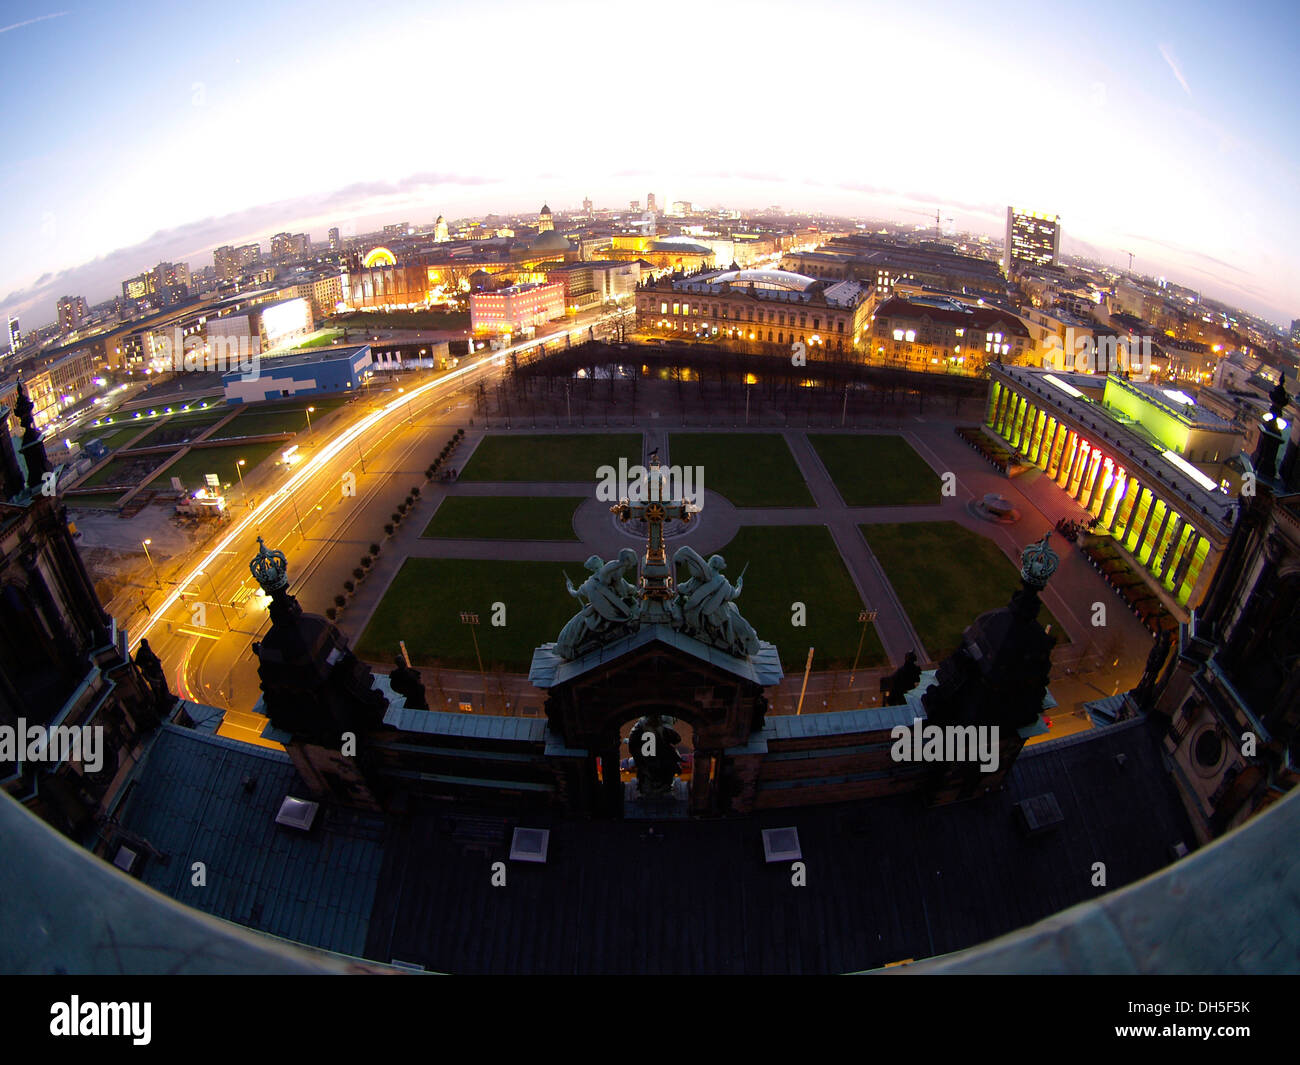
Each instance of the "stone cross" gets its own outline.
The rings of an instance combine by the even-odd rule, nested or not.
[[[640,587],[645,606],[643,619],[649,621],[669,621],[672,615],[669,604],[674,595],[672,570],[666,558],[663,529],[665,521],[676,519],[688,524],[694,512],[693,508],[682,499],[664,499],[663,475],[657,456],[651,457],[646,498],[632,502],[625,498],[609,510],[625,522],[633,518],[645,520],[648,527],[646,552],[643,561]]]

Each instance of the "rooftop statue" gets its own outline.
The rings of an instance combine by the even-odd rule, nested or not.
[[[556,653],[567,660],[576,657],[580,649],[593,641],[602,642],[617,635],[622,635],[635,629],[640,607],[637,587],[623,576],[630,567],[635,575],[636,553],[630,548],[623,548],[615,559],[606,562],[594,554],[584,564],[591,575],[576,589],[566,573],[565,582],[568,594],[583,604],[582,608],[564,627],[557,641]]]
[[[648,625],[664,625],[739,657],[757,653],[761,647],[755,630],[741,615],[735,603],[743,588],[743,572],[734,586],[724,575],[725,561],[719,554],[706,560],[690,546],[679,547],[669,562],[664,541],[664,524],[673,519],[689,524],[698,508],[679,498],[665,498],[657,451],[651,455],[647,498],[634,501],[624,498],[609,510],[622,521],[644,520],[647,527],[646,551],[638,573],[636,552],[626,547],[609,563],[594,555],[585,564],[591,575],[576,589],[566,575],[566,591],[584,606],[564,627],[555,645],[554,654],[569,661],[596,647]],[[675,584],[678,566],[685,566],[690,576],[679,585]],[[623,576],[631,569],[632,581]]]
[[[249,564],[250,570],[265,593],[270,594],[287,587],[287,562],[285,554],[281,550],[267,548],[260,534],[257,538],[259,546],[259,552]]]
[[[674,569],[683,564],[691,575],[677,587],[681,610],[683,631],[715,644],[732,653],[739,655],[755,653],[758,649],[757,632],[741,615],[734,601],[743,590],[743,572],[734,587],[723,574],[726,564],[723,556],[715,554],[706,563],[702,556],[689,546],[683,546],[673,554]]]

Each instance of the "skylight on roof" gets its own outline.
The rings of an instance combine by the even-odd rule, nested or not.
[[[1044,379],[1071,396],[1075,398],[1085,398],[1083,393],[1066,382],[1058,378],[1051,374],[1045,374]]]
[[[1167,449],[1163,452],[1165,458],[1200,485],[1208,491],[1214,491],[1219,487],[1215,482],[1173,450]]]

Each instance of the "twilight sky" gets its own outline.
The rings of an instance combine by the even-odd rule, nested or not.
[[[120,280],[165,259],[208,265],[214,245],[261,240],[284,228],[323,238],[328,227],[463,216],[577,206],[585,195],[608,207],[655,192],[660,201],[819,210],[920,221],[938,205],[957,225],[1001,237],[1007,203],[1061,214],[1066,249],[1096,256],[1181,281],[1281,323],[1300,315],[1300,99],[1294,65],[1300,50],[1300,7],[1289,1],[1111,0],[1063,4],[1009,0],[813,0],[766,2],[442,0],[84,4],[0,2],[0,81],[5,91],[8,149],[0,160],[0,310],[20,313],[26,329],[52,320],[57,296],[82,293],[93,303],[120,291]]]

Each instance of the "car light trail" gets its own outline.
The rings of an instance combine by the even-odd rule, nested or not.
[[[227,533],[176,584],[130,642],[132,651],[152,631],[159,621],[179,601],[182,588],[187,586],[261,522],[276,513],[295,491],[369,431],[394,414],[399,418],[405,418],[407,403],[440,390],[500,362],[506,355],[584,333],[610,315],[606,315],[581,328],[513,345],[480,362],[458,369],[399,396],[343,432],[303,465],[288,481],[254,508]]]

